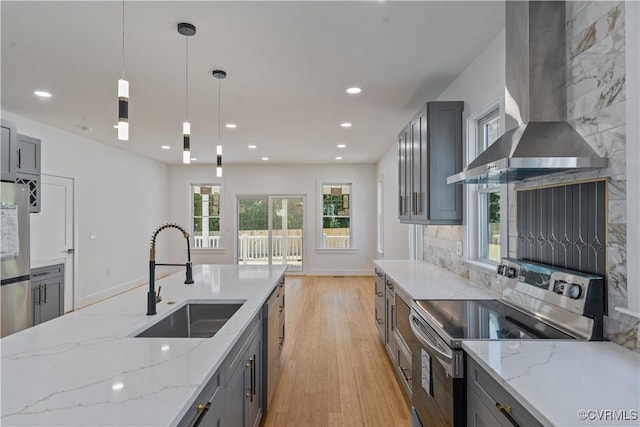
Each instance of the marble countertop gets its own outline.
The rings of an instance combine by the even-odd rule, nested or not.
[[[500,299],[501,295],[490,289],[481,286],[471,281],[427,263],[421,261],[401,260],[375,260],[374,264],[382,270],[414,300],[423,299]]]
[[[163,301],[158,304],[156,316],[146,316],[146,295],[148,288],[144,286],[1,339],[1,425],[61,425],[70,426],[109,425],[113,426],[172,425],[177,423],[222,362],[250,321],[259,311],[285,271],[285,267],[218,265],[194,266],[194,285],[184,285],[184,271],[156,281],[156,287],[162,286]],[[162,338],[132,338],[133,334],[156,322],[165,314],[176,309],[185,302],[210,299],[247,300],[215,336],[206,339]]]
[[[534,416],[546,426],[640,426],[640,355],[611,342],[541,341],[463,341],[463,349]]]

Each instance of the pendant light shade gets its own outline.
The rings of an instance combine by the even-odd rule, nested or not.
[[[219,70],[213,70],[212,74],[214,78],[218,79],[218,144],[216,147],[216,177],[222,177],[222,146],[220,141],[221,123],[221,94],[220,81],[226,78],[227,75],[225,71]]]
[[[196,28],[194,25],[187,23],[179,23],[177,28],[178,33],[185,36],[186,44],[185,73],[185,120],[183,124],[183,164],[190,164],[191,159],[190,148],[190,143],[191,127],[188,118],[188,96],[189,92],[188,83],[188,38],[196,34]]]
[[[118,122],[118,140],[128,140],[129,138],[128,108],[129,92],[129,82],[121,78],[118,82],[119,115]]]
[[[125,78],[124,70],[125,62],[125,15],[124,0],[122,2],[122,78],[118,80],[118,140],[129,140],[129,117],[128,113],[129,91],[129,82]]]

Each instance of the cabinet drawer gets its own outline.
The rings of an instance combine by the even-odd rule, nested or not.
[[[60,276],[64,274],[64,264],[56,264],[58,265],[48,266],[32,269],[30,273],[31,275],[31,280],[34,281],[46,280],[50,278]]]
[[[384,344],[385,338],[384,340],[385,334],[385,317],[384,298],[380,304],[376,300],[375,311],[375,322],[381,336],[383,342]]]
[[[384,298],[385,286],[385,284],[386,278],[384,273],[376,268],[374,271],[375,281],[375,294],[377,298]]]
[[[413,337],[410,325],[410,314],[411,310],[409,305],[401,295],[401,294],[396,287],[395,302],[396,300],[396,332],[405,345],[409,345],[409,340]]]
[[[489,410],[493,415],[497,419],[504,425],[509,425],[511,424],[508,418],[498,407],[506,408],[505,411],[509,412],[510,417],[521,426],[533,427],[538,426],[542,427],[542,424],[534,417],[511,395],[481,367],[471,358],[467,356],[467,386]]]
[[[226,376],[225,383],[228,383],[234,373],[239,367],[244,368],[245,361],[243,357],[247,349],[252,344],[252,337],[256,334],[262,334],[262,323],[260,315],[256,315],[246,330],[238,340],[225,360],[226,364]]]
[[[411,399],[412,391],[412,357],[411,352],[404,341],[399,338],[396,328],[396,349],[397,353],[396,364],[396,371],[406,394],[410,401]]]
[[[197,424],[204,425],[210,425],[203,420],[219,417],[219,413],[223,410],[224,399],[224,395],[222,387],[222,373],[219,369],[207,384],[196,400],[190,406],[182,420],[178,424],[178,426],[192,426]]]

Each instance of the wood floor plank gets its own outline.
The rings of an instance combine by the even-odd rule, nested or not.
[[[373,427],[410,426],[410,411],[394,374],[392,366],[374,323],[374,281],[372,277],[298,277],[287,277],[285,319],[286,340],[281,357],[281,372],[269,410],[262,422],[263,427],[322,427],[326,426],[347,427]]]

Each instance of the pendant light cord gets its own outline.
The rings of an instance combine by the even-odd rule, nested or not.
[[[122,78],[124,81],[125,73],[124,74],[125,67],[125,0],[123,0],[122,3]]]
[[[185,103],[186,119],[188,121],[189,110],[188,109],[189,92],[188,87],[188,82],[189,62],[188,45],[188,41],[189,37],[185,35],[186,49],[186,68],[185,77],[186,99]]]
[[[218,103],[218,145],[220,145],[221,137],[221,81],[222,80],[218,79],[219,90]]]

